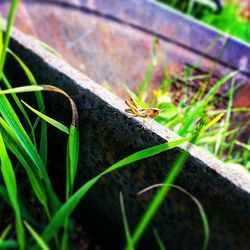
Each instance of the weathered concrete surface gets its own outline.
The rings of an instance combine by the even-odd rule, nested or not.
[[[11,43],[11,49],[21,57],[36,76],[37,81],[41,84],[52,84],[65,90],[76,101],[80,117],[80,157],[77,178],[78,187],[86,181],[117,161],[141,149],[178,138],[175,134],[152,121],[147,121],[137,118],[132,118],[125,111],[124,101],[95,83],[87,77],[49,53],[32,40],[15,29]],[[243,169],[230,167],[226,165],[194,146],[190,151],[190,156],[176,183],[190,192],[202,203],[208,216],[211,231],[210,244],[210,249],[246,249],[250,244],[250,175]],[[162,182],[172,164],[177,157],[182,148],[177,148],[119,170],[102,179],[83,201],[76,215],[78,219],[89,225],[89,231],[94,227],[96,237],[102,237],[107,240],[112,241],[112,249],[119,249],[124,235],[121,223],[121,216],[119,200],[119,191],[123,192],[129,224],[133,229],[147,205],[152,193],[140,197],[136,195],[138,191],[150,185]],[[168,249],[201,249],[203,237],[203,231],[199,215],[195,206],[189,199],[179,192],[173,190],[169,195],[152,225],[157,228]],[[66,139],[61,133],[51,128],[50,133],[50,145],[49,168],[56,187],[58,191],[64,182],[65,143]],[[65,123],[70,119],[69,105],[64,99],[55,94],[46,94],[46,107],[49,114],[53,117]],[[19,83],[24,81],[24,77],[10,57],[7,73]],[[141,249],[155,249],[155,240],[149,236],[141,241],[146,244]]]

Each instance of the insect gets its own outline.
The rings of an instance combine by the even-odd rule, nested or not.
[[[157,108],[141,108],[135,101],[131,96],[130,100],[125,100],[126,105],[130,108],[125,110],[126,112],[134,114],[134,116],[145,118],[147,118],[149,117],[153,119],[160,113],[160,110]]]

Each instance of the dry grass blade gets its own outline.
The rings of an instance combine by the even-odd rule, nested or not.
[[[70,96],[64,91],[61,89],[51,85],[34,85],[32,86],[25,86],[13,88],[12,89],[2,90],[0,91],[0,95],[3,95],[17,93],[35,92],[46,91],[50,91],[58,93],[63,95],[67,98],[69,99],[71,107],[72,113],[72,120],[71,124],[75,127],[78,127],[78,114],[76,106],[74,102]]]
[[[199,211],[201,218],[204,230],[204,239],[202,249],[203,250],[207,249],[209,240],[209,234],[210,236],[209,229],[209,225],[207,217],[204,209],[202,205],[197,198],[185,189],[177,185],[172,184],[168,185],[172,188],[174,188],[180,191],[192,199],[196,205]],[[153,185],[144,189],[137,194],[140,195],[141,195],[146,192],[155,188],[158,188],[163,186],[167,184],[156,184],[154,185]]]

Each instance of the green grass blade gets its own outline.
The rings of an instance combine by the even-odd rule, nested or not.
[[[225,123],[222,130],[221,141],[217,140],[218,142],[217,144],[216,142],[216,147],[215,151],[216,155],[218,152],[218,154],[221,159],[224,149],[224,148],[220,146],[225,142],[227,133],[230,126],[230,119],[232,111],[234,95],[234,81],[232,81],[231,86],[229,92],[229,98],[227,110],[226,115]]]
[[[87,183],[71,196],[61,207],[56,213],[44,231],[42,235],[42,238],[47,242],[52,238],[53,238],[57,231],[65,222],[78,204],[82,198],[88,191],[99,179],[100,178],[96,177],[87,182]]]
[[[210,90],[203,100],[200,102],[199,103],[196,108],[188,118],[184,125],[180,130],[179,134],[181,135],[185,135],[188,129],[193,122],[202,112],[205,108],[206,106],[211,100],[220,87],[230,79],[234,77],[238,72],[239,71],[235,71],[226,76],[217,82]]]
[[[34,239],[42,250],[49,250],[50,248],[48,246],[43,240],[40,236],[28,223],[29,222],[24,221],[24,224]]]
[[[34,37],[33,36],[33,40],[40,45],[50,52],[50,53],[63,60],[63,57],[57,50],[50,46],[46,43]]]
[[[158,231],[155,229],[153,231],[154,237],[155,235],[156,240],[159,250],[166,250],[166,248],[164,244],[159,235]]]
[[[209,129],[209,128],[213,126],[224,116],[224,112],[222,112],[219,114],[214,118],[210,121],[202,128],[200,136],[201,134],[202,136],[203,132],[204,132]]]
[[[67,199],[71,193],[73,189],[74,181],[77,167],[78,157],[79,145],[78,124],[78,116],[77,109],[73,101],[67,93],[60,89],[56,87],[49,85],[35,85],[33,86],[24,86],[0,91],[0,94],[7,94],[16,93],[31,92],[44,90],[45,91],[51,91],[59,93],[63,95],[69,99],[71,105],[72,113],[72,120],[70,130],[69,130],[63,125],[51,118],[34,109],[30,106],[26,104],[30,109],[42,118],[59,129],[65,132],[69,133],[69,139],[67,147],[67,163],[66,196]]]
[[[124,166],[146,158],[150,157],[171,149],[182,144],[187,141],[192,137],[183,138],[170,142],[154,146],[150,148],[142,150],[127,157],[118,162],[107,169],[97,176],[90,180],[86,183],[80,188],[65,202],[54,216],[44,231],[42,235],[43,239],[47,242],[53,237],[59,228],[63,225],[65,221],[70,215],[73,211],[77,205],[84,196],[96,183],[103,176]]]
[[[249,146],[247,148],[247,150],[245,150],[243,158],[243,163],[246,168],[246,169],[250,170],[250,145],[249,147],[250,143],[250,135],[248,139],[248,144],[245,144],[245,146]]]
[[[36,140],[34,132],[33,127],[29,118],[21,102],[15,93],[13,93],[12,96],[18,107],[23,115],[29,126],[31,130],[31,134],[34,144],[35,146],[36,144]],[[12,87],[7,78],[5,74],[3,72],[2,78],[4,85],[9,89],[13,88]]]
[[[7,25],[4,38],[4,43],[1,51],[0,66],[0,79],[1,81],[3,70],[3,69],[6,57],[7,51],[7,49],[9,45],[11,30],[14,22],[15,14],[18,2],[20,2],[17,0],[11,0],[10,10],[9,13],[8,18]]]
[[[143,82],[139,85],[137,93],[138,98],[139,102],[144,102],[146,97],[145,95],[146,93],[146,89],[149,84],[151,77],[152,71],[151,67],[147,67],[145,78]]]
[[[67,134],[69,134],[69,130],[66,126],[52,118],[51,118],[48,116],[40,112],[32,107],[22,100],[22,103],[26,106],[33,112],[48,123],[52,125],[58,129],[59,130]]]
[[[132,156],[127,157],[120,161],[115,164],[103,172],[102,175],[107,174],[119,168],[124,166],[135,162],[141,160],[158,154],[163,152],[174,148],[192,139],[193,136],[190,136],[190,137],[178,139],[174,141],[154,146],[140,151],[131,155]]]
[[[70,249],[69,248],[69,244],[68,229],[68,221],[67,219],[64,227],[64,231],[62,241],[61,248],[59,249],[64,250]]]
[[[7,190],[10,201],[15,214],[15,218],[16,230],[18,241],[20,249],[25,249],[25,236],[24,229],[22,223],[21,215],[18,202],[17,192],[17,188],[15,174],[10,160],[7,153],[2,136],[1,131],[0,134],[0,150],[1,166],[1,170],[2,174]]]
[[[68,149],[67,153],[69,161],[69,169],[70,169],[69,173],[70,179],[70,183],[71,191],[73,191],[74,182],[77,168],[78,161],[79,147],[79,137],[78,130],[75,126],[71,126],[70,129],[69,139],[68,144]]]
[[[189,1],[188,6],[186,13],[187,15],[191,15],[192,13],[195,1],[196,0],[189,0],[188,3]]]
[[[9,125],[11,128],[15,133],[20,143],[29,155],[30,158],[32,159],[40,174],[42,176],[43,163],[42,163],[41,159],[36,150],[36,149],[28,136],[21,123],[19,119],[12,108],[12,107],[5,96],[1,95],[0,96],[0,112],[2,116]]]
[[[8,53],[11,54],[21,67],[26,75],[28,79],[32,86],[33,85],[37,85],[37,84],[36,80],[34,76],[28,67],[23,61],[20,57],[10,50],[8,50]],[[42,97],[40,96],[37,98],[39,99],[38,103],[41,104],[43,103]]]
[[[154,37],[153,40],[152,44],[151,59],[151,65],[150,65],[146,68],[146,72],[144,81],[140,84],[139,85],[135,98],[135,100],[139,102],[139,103],[143,103],[147,97],[147,88],[150,83],[151,77],[153,71],[156,67],[158,63],[158,57],[157,59],[158,53],[157,48],[160,42],[159,41],[158,37]],[[134,95],[130,95],[131,97]]]
[[[133,250],[135,249],[132,243],[131,238],[129,227],[126,215],[124,202],[122,192],[120,192],[120,202],[122,217],[124,228],[126,238],[128,247],[128,250]]]
[[[78,127],[78,114],[76,106],[74,102],[71,98],[66,92],[59,88],[52,85],[34,85],[32,86],[26,86],[18,87],[10,89],[4,90],[0,90],[0,95],[10,94],[15,93],[36,92],[43,91],[50,91],[58,93],[64,96],[69,99],[71,107],[72,113],[72,118],[71,125]]]
[[[0,117],[0,130],[3,135],[6,146],[17,158],[24,168],[27,174],[33,189],[39,201],[46,207],[47,201],[45,189],[39,176],[33,172],[33,171],[31,167],[33,163],[30,159],[27,153],[19,143],[18,139],[17,139],[15,134],[10,128],[6,122]]]
[[[47,159],[47,153],[48,149],[47,140],[47,126],[46,122],[42,120],[41,123],[41,127],[40,144],[40,148],[39,150],[41,158],[44,164],[46,165]],[[15,58],[15,59],[19,64],[25,73],[29,80],[32,85],[37,85],[36,79],[32,73],[26,65],[21,59],[21,58],[11,51],[8,52]],[[39,93],[35,93],[35,95],[37,100],[39,111],[44,110],[44,103],[43,99],[42,94],[38,92]]]
[[[55,193],[53,189],[49,178],[39,154],[30,139],[23,127],[17,116],[5,96],[1,95],[0,96],[0,112],[3,117],[15,134],[16,138],[18,139],[18,143],[22,146],[25,151],[27,156],[31,159],[32,164],[31,165],[34,171],[38,171],[40,178],[44,179],[44,180],[48,194],[53,211],[57,211],[56,210],[60,202]]]
[[[72,195],[74,184],[75,177],[77,168],[79,151],[79,136],[77,127],[73,125],[70,126],[70,130],[69,137],[67,147],[66,168],[67,169],[66,178],[66,201]],[[62,242],[61,249],[65,250],[68,249],[68,229],[70,224],[69,223],[69,219],[66,219],[65,222],[64,226],[64,230]]]
[[[236,139],[235,144],[242,147],[248,151],[250,152],[250,145],[248,144],[246,144],[237,140]]]
[[[27,86],[17,87],[13,88],[4,90],[0,90],[0,95],[12,94],[17,93],[33,92],[38,91],[42,91],[43,89],[43,87],[38,85],[32,85],[30,86],[31,85]]]
[[[1,195],[3,200],[4,198],[5,202],[8,198],[8,196],[6,188],[4,186],[0,185],[0,197]]]
[[[12,226],[10,223],[4,230],[0,236],[0,249],[2,246],[2,244],[5,239],[9,233]]]

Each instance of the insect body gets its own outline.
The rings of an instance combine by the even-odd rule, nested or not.
[[[142,108],[137,104],[133,98],[130,98],[130,100],[125,100],[126,105],[130,108],[125,110],[126,112],[134,114],[136,116],[140,117],[145,118],[149,117],[153,119],[160,113],[160,110],[156,108]]]

